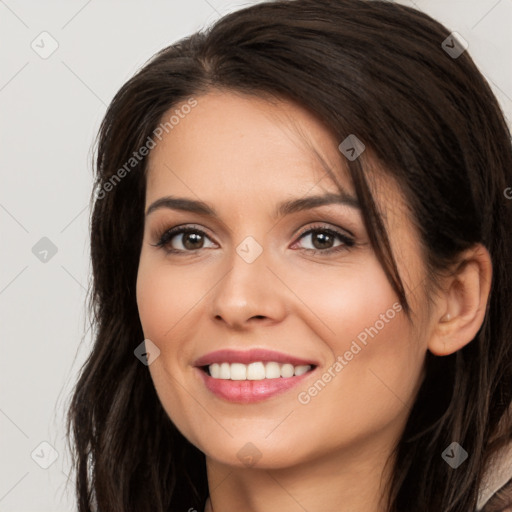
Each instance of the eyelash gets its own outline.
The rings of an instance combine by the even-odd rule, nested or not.
[[[338,246],[323,250],[319,249],[310,249],[306,248],[302,250],[315,254],[319,253],[323,255],[335,253],[352,248],[355,244],[354,240],[346,235],[332,228],[321,225],[306,228],[298,234],[298,240],[309,234],[319,232],[327,233],[340,239],[342,243]],[[178,234],[194,233],[198,233],[209,238],[207,234],[201,229],[190,226],[186,227],[177,226],[163,232],[158,235],[159,241],[155,244],[150,244],[163,249],[170,254],[183,255],[193,253],[202,249],[190,250],[185,251],[180,249],[176,249],[168,247],[171,240]]]

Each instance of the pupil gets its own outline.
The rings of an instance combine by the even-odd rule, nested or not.
[[[201,235],[197,233],[186,233],[185,235],[183,244],[186,248],[191,249],[196,249],[199,247],[194,246],[194,240],[193,240],[191,245],[189,242],[191,238],[194,239],[195,237],[195,241],[196,245],[199,241],[199,245],[201,245],[200,242],[202,242],[202,235]]]
[[[317,235],[313,237],[313,244],[314,244],[316,248],[325,248],[326,244],[328,246],[330,241],[331,242],[332,242],[331,238],[333,237],[329,234],[323,233],[317,233]],[[320,243],[320,247],[317,247],[318,244],[314,243],[319,239],[321,239]]]

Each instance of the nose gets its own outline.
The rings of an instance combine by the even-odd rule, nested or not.
[[[259,256],[253,261],[242,253],[234,251],[230,263],[230,268],[219,281],[212,291],[212,298],[211,302],[212,316],[217,322],[222,322],[231,328],[239,330],[249,327],[254,324],[271,324],[280,322],[286,314],[286,305],[290,298],[290,291],[279,278],[271,263],[268,250],[263,250]]]

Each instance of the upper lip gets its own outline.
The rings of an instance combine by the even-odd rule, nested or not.
[[[193,364],[198,367],[208,366],[215,363],[219,364],[224,362],[249,364],[255,362],[269,362],[288,363],[295,366],[308,365],[317,366],[316,362],[296,357],[288,354],[277,352],[273,350],[263,349],[254,349],[243,351],[228,349],[224,349],[212,352],[199,357]]]

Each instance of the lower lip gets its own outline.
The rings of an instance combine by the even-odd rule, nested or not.
[[[314,369],[309,371],[302,375],[285,378],[282,377],[273,379],[255,380],[247,380],[239,381],[213,378],[200,368],[196,368],[209,391],[219,397],[234,403],[251,403],[260,402],[287,391],[301,383],[313,373]]]

